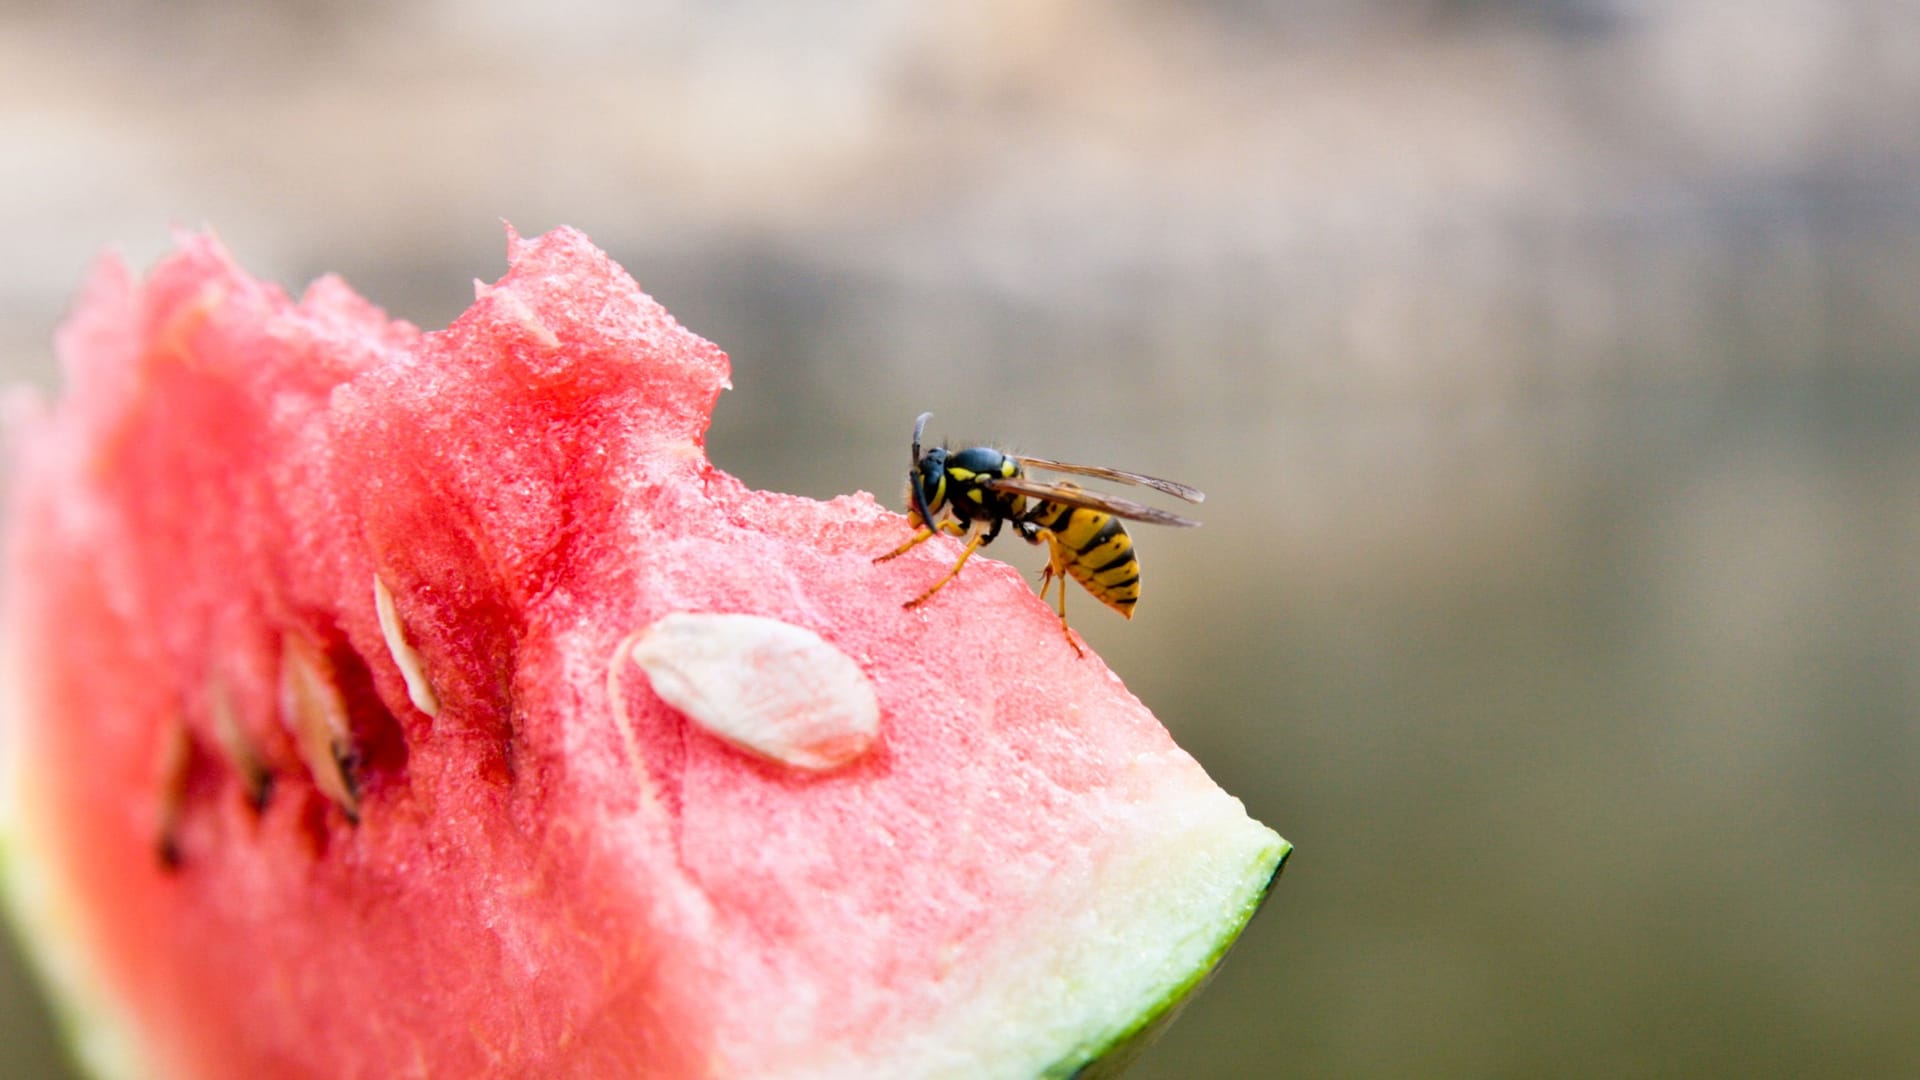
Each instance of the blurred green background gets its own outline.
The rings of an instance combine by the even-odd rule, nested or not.
[[[1920,7],[1894,0],[1122,0],[860,0],[832,5],[731,2],[0,4],[0,349],[11,375],[51,386],[50,334],[91,257],[111,244],[144,266],[168,246],[168,224],[212,225],[250,269],[295,288],[331,269],[395,314],[437,328],[504,269],[501,217],[525,232],[580,225],[687,324],[732,353],[735,384],[714,419],[712,457],[754,485],[822,497],[860,488],[897,500],[913,415],[934,409],[933,434],[1176,477],[1208,490],[1203,530],[1141,530],[1147,596],[1131,625],[1075,595],[1082,632],[1225,787],[1300,847],[1286,877],[1217,980],[1136,1069],[1144,1077],[1920,1076]],[[42,1008],[11,954],[0,965],[0,1077],[63,1076]],[[1037,571],[1032,548],[993,552]]]

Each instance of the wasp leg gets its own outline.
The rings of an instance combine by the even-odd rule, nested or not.
[[[892,551],[874,558],[872,562],[877,563],[888,561],[906,553],[907,551],[931,538],[936,533],[923,526],[911,539]]]
[[[918,526],[918,530],[913,537],[891,552],[875,557],[872,561],[876,564],[891,560],[905,553],[939,533],[955,536],[963,535],[966,529],[957,522],[949,519],[940,521],[936,529],[930,530],[923,524]]]
[[[981,545],[990,544],[995,540],[1001,531],[1006,519],[994,517],[984,537],[981,541]]]
[[[972,538],[951,570],[921,594],[903,605],[906,608],[913,608],[927,601],[958,574],[973,553],[990,538],[987,534],[976,533]]]
[[[158,812],[155,850],[161,865],[166,871],[178,871],[182,864],[181,831],[193,752],[192,738],[184,722],[175,721],[174,725],[163,739],[160,749],[159,771],[161,803]]]
[[[1048,584],[1058,584],[1057,609],[1063,632],[1077,656],[1084,658],[1085,654],[1068,624],[1065,609],[1066,584],[1068,577],[1063,549],[1050,532],[1047,536],[1049,542],[1050,560],[1043,572],[1040,598],[1044,601]]]

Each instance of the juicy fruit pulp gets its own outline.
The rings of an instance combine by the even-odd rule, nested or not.
[[[191,237],[143,282],[105,263],[60,338],[67,394],[21,421],[6,603],[4,805],[11,893],[96,1069],[131,1076],[1019,1076],[1073,1071],[1132,1039],[1197,984],[1256,908],[1288,847],[1217,788],[1101,663],[1075,660],[1052,615],[1004,565],[970,571],[943,610],[902,611],[902,584],[954,554],[944,537],[897,569],[869,564],[905,536],[905,522],[861,494],[824,503],[747,489],[706,461],[701,440],[728,371],[724,354],[683,329],[576,231],[510,241],[510,272],[445,332],[425,333],[387,318],[329,278],[295,302],[240,272],[213,240]],[[964,681],[947,678],[954,655],[997,658]]]

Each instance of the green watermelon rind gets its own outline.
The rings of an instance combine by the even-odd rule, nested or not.
[[[0,903],[19,948],[47,993],[43,995],[71,1059],[88,1075],[105,1079],[154,1075],[135,1045],[133,1026],[107,995],[86,973],[95,969],[88,962],[76,931],[62,925],[58,912],[72,908],[60,902],[50,877],[44,872],[45,861],[26,851],[28,834],[17,819],[19,806],[0,807]]]
[[[70,1061],[84,1074],[106,1080],[159,1075],[141,1051],[134,1022],[94,974],[102,970],[89,954],[77,923],[79,908],[60,886],[55,861],[42,846],[51,839],[33,813],[39,805],[29,768],[28,725],[20,694],[24,676],[19,644],[10,628],[0,636],[0,915],[39,982]]]
[[[1102,1080],[1120,1075],[1167,1029],[1180,1012],[1218,971],[1221,963],[1268,898],[1294,848],[1291,843],[1275,835],[1275,842],[1249,868],[1249,886],[1243,903],[1229,914],[1209,955],[1191,974],[1141,1011],[1129,1026],[1067,1056],[1039,1074],[1045,1080]]]

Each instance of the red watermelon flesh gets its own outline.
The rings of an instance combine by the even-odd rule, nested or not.
[[[297,302],[242,273],[213,239],[192,235],[142,283],[114,260],[101,265],[59,340],[67,387],[57,404],[19,407],[5,619],[4,819],[9,893],[95,1072],[136,1077],[1030,1076],[1069,1073],[1124,1047],[1200,982],[1255,909],[1289,847],[1216,786],[1097,658],[1076,658],[1051,612],[1008,566],[978,559],[931,605],[902,609],[958,552],[945,537],[879,568],[908,525],[863,493],[823,502],[748,489],[706,461],[702,437],[729,370],[722,352],[684,329],[577,231],[509,241],[510,271],[445,332],[420,333],[324,278]]]

